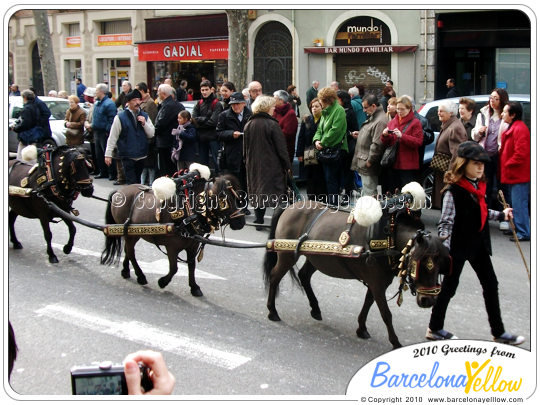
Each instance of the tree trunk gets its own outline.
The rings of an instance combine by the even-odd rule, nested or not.
[[[53,48],[49,26],[47,10],[41,10],[34,9],[33,12],[35,25],[36,27],[37,41],[43,79],[44,95],[47,95],[49,90],[58,90],[58,83]]]
[[[226,10],[228,21],[229,43],[228,74],[228,80],[235,84],[237,91],[241,92],[247,85],[248,39],[248,10]]]

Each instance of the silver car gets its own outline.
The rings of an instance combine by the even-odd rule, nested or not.
[[[66,112],[69,108],[69,102],[67,99],[51,97],[40,97],[38,98],[45,103],[51,112],[50,121],[50,125],[52,134],[51,137],[44,140],[42,144],[47,144],[55,146],[61,146],[66,144],[64,120],[66,115]],[[24,106],[23,103],[23,98],[20,96],[11,96],[9,99],[9,127],[19,116]],[[8,149],[10,157],[15,157],[16,155],[18,144],[17,133],[16,133],[10,129],[8,132]],[[84,148],[90,150],[88,142],[85,142]]]

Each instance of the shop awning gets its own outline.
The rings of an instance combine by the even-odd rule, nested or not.
[[[138,51],[138,56],[140,61],[174,61],[205,60],[228,59],[228,39],[215,39],[213,40],[196,40],[178,41],[156,42],[149,42],[137,43]]]
[[[382,53],[394,53],[415,52],[419,47],[415,45],[371,45],[369,46],[333,46],[323,47],[319,46],[311,47],[304,47],[304,53],[325,54],[359,54]]]

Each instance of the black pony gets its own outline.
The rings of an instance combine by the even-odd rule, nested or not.
[[[277,209],[272,220],[270,239],[267,248],[264,264],[264,279],[269,292],[267,304],[269,320],[280,321],[275,305],[275,299],[280,281],[289,270],[295,279],[303,286],[310,303],[312,317],[318,320],[322,319],[318,302],[310,283],[313,273],[318,270],[329,276],[346,279],[357,279],[367,286],[364,304],[358,318],[357,335],[362,338],[370,338],[365,322],[370,308],[375,301],[389,333],[389,340],[395,349],[401,346],[392,326],[392,316],[387,303],[385,292],[396,276],[400,277],[399,296],[400,301],[402,290],[408,287],[417,297],[417,304],[421,307],[429,307],[433,305],[440,288],[438,281],[438,273],[447,271],[450,263],[448,251],[442,244],[438,237],[434,237],[424,231],[424,223],[407,209],[390,214],[387,210],[378,223],[368,228],[348,221],[350,217],[348,212],[327,210],[325,204],[298,202],[285,209]],[[349,239],[347,244],[355,247],[357,256],[345,257],[338,252],[342,250],[338,241],[347,227]],[[300,250],[293,244],[301,238],[308,241],[314,241],[310,250]],[[296,276],[293,269],[299,255],[306,255],[306,261]],[[293,242],[291,249],[276,249],[277,240]],[[385,229],[384,238],[373,239],[373,228]],[[318,241],[332,241],[336,243],[328,248],[328,243],[318,243]],[[323,249],[332,250],[323,253]]]
[[[50,263],[58,263],[58,259],[51,246],[52,236],[49,225],[57,215],[49,207],[48,200],[67,212],[73,211],[72,202],[78,197],[79,193],[86,197],[91,197],[93,193],[92,179],[89,174],[90,164],[82,152],[75,148],[64,146],[56,148],[46,147],[37,151],[37,164],[31,164],[27,162],[16,160],[9,162],[9,222],[10,239],[13,244],[14,249],[22,249],[22,245],[16,237],[14,225],[17,217],[21,215],[27,218],[36,218],[40,220],[47,246],[47,252]],[[63,250],[65,254],[69,254],[73,247],[76,229],[71,220],[63,219],[69,230],[69,239]]]

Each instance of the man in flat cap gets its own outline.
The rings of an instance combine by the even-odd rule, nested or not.
[[[140,183],[141,176],[144,166],[144,159],[148,152],[148,143],[147,139],[154,137],[154,126],[147,113],[140,109],[142,94],[136,89],[129,92],[126,96],[127,108],[119,113],[114,119],[108,140],[105,155],[105,162],[109,167],[112,163],[113,150],[117,148],[118,152],[116,157],[121,159],[124,168],[126,179],[126,184],[135,184]]]

